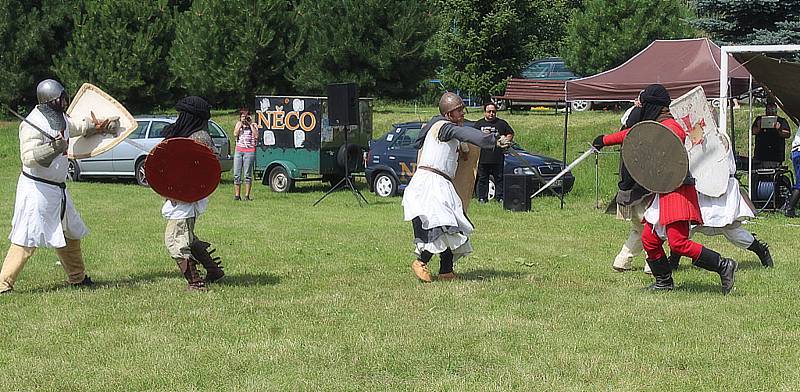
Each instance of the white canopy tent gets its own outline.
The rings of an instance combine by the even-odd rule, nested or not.
[[[728,54],[737,53],[775,53],[800,52],[800,45],[742,45],[740,46],[721,46],[721,53],[720,76],[720,91],[721,103],[719,109],[719,127],[722,132],[727,133],[727,119],[728,103],[731,97],[728,96],[728,66],[729,68]],[[753,146],[752,133],[748,131],[748,185],[751,184]],[[750,102],[750,125],[752,122],[752,96]],[[751,197],[753,191],[749,185],[748,186],[748,191]],[[750,91],[752,95],[752,79]]]

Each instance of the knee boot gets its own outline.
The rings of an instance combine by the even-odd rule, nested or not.
[[[678,269],[679,268],[680,260],[681,256],[678,254],[671,253],[668,257],[668,264],[671,270],[673,271]]]
[[[190,246],[191,253],[194,258],[199,261],[206,271],[205,282],[210,283],[216,282],[225,275],[221,265],[220,257],[213,257],[212,254],[217,250],[213,249],[209,252],[208,249],[211,245],[210,243],[196,239]]]
[[[788,201],[786,203],[784,210],[784,215],[788,217],[796,217],[796,212],[795,208],[797,204],[800,199],[800,189],[793,189]]]
[[[696,261],[695,259],[692,263],[696,266],[710,271],[717,272],[720,276],[723,293],[726,295],[733,289],[735,280],[735,272],[738,266],[737,262],[732,259],[724,258],[718,253],[710,249],[703,247],[700,255]]]
[[[90,286],[94,284],[90,277],[85,274],[85,267],[81,249],[80,240],[66,238],[66,246],[64,247],[55,249],[58,257],[68,277],[68,284],[75,286]]]
[[[654,283],[647,287],[648,290],[672,290],[674,287],[674,282],[671,275],[671,270],[668,264],[667,257],[664,256],[656,260],[645,260],[650,267],[650,268],[655,279]]]
[[[754,241],[747,249],[755,253],[759,258],[761,262],[764,267],[769,268],[773,266],[773,261],[772,257],[770,253],[768,244],[764,242],[759,240],[754,236]]]
[[[192,291],[206,291],[205,283],[196,268],[196,262],[190,258],[176,259],[179,269],[187,281],[187,290]]]
[[[20,245],[11,244],[0,271],[0,294],[9,292],[13,290],[13,285],[28,259],[32,256],[36,248],[19,246]]]

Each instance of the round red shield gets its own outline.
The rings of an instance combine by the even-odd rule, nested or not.
[[[171,138],[163,141],[154,147],[148,155],[145,162],[145,175],[148,183],[155,192],[166,198],[189,203],[198,201],[212,194],[218,186],[221,176],[221,168],[218,158],[208,147],[189,138]]]

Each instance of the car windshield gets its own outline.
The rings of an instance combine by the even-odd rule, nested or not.
[[[522,71],[523,78],[532,79],[542,78],[546,78],[549,70],[552,63],[546,62],[548,63],[535,63],[530,65]]]

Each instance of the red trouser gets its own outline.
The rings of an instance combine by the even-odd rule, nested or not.
[[[689,239],[689,231],[690,229],[688,221],[676,221],[666,226],[666,235],[669,246],[672,253],[684,256],[689,257],[694,261],[699,257],[703,247],[702,245]],[[656,234],[652,225],[648,222],[644,222],[644,229],[642,233],[642,243],[648,260],[654,261],[666,256],[662,246],[664,241]]]

